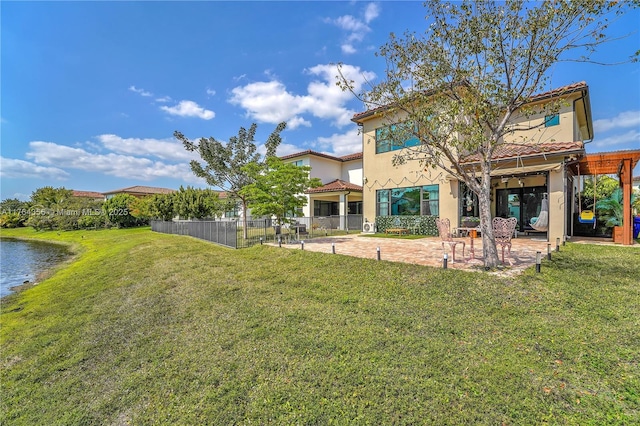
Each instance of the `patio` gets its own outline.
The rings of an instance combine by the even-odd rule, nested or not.
[[[380,260],[409,263],[428,266],[443,267],[443,251],[440,237],[427,237],[419,239],[404,239],[371,237],[354,234],[349,235],[308,239],[304,241],[304,250],[327,253],[331,254],[334,246],[336,254],[375,259],[379,256],[376,249],[380,248]],[[511,257],[508,257],[505,249],[505,269],[497,272],[501,274],[518,273],[527,268],[535,265],[537,251],[542,252],[542,259],[546,258],[548,249],[546,240],[542,241],[540,238],[520,236],[512,239]],[[475,238],[473,242],[474,256],[470,257],[471,241],[469,237],[461,238],[466,244],[463,261],[461,244],[456,249],[456,261],[453,262],[449,245],[445,243],[445,249],[448,254],[448,268],[475,271],[482,271],[483,261],[482,238]],[[282,248],[301,249],[301,244],[282,244]],[[551,243],[551,250],[555,252],[555,243]],[[501,249],[498,247],[498,254],[501,259]]]

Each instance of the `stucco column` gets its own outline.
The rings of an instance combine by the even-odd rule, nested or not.
[[[632,174],[631,159],[626,158],[622,160],[620,172],[620,177],[623,187],[623,224],[622,222],[623,230],[623,238],[622,245],[633,245],[632,235],[633,237],[633,220],[631,208],[632,184]]]
[[[347,220],[346,216],[348,213],[348,193],[343,193],[339,195],[339,204],[340,226],[340,230],[347,230]]]
[[[555,242],[558,237],[562,243],[564,237],[565,228],[566,206],[565,195],[564,191],[565,187],[564,179],[565,175],[564,168],[560,168],[562,169],[550,171],[548,177],[549,220],[548,235],[549,242]]]

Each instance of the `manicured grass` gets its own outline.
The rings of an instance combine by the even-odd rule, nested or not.
[[[266,246],[233,251],[187,237],[157,234],[147,229],[37,233],[30,230],[3,230],[1,236],[35,237],[69,242],[79,246],[77,260],[40,284],[2,301],[0,340],[1,384],[0,423],[13,425],[196,424],[564,424],[587,425],[640,424],[640,249],[569,244],[536,274],[532,269],[515,278],[502,278],[482,273],[439,269]]]

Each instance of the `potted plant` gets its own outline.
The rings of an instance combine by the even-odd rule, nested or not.
[[[467,228],[475,228],[479,226],[480,224],[480,219],[479,217],[471,216],[463,216],[461,220],[461,226]]]
[[[601,216],[605,221],[605,225],[609,227],[613,227],[613,239],[615,243],[621,243],[623,239],[623,229],[622,225],[623,217],[623,192],[621,188],[616,188],[608,198],[598,201],[595,206],[601,214]],[[631,204],[633,204],[635,200],[635,194],[632,194],[631,199]]]

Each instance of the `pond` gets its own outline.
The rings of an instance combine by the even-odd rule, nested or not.
[[[71,254],[68,248],[58,244],[54,244],[36,241],[30,241],[10,239],[0,239],[0,297],[7,296],[13,292],[10,288],[29,282],[35,282],[39,274],[67,259]]]

